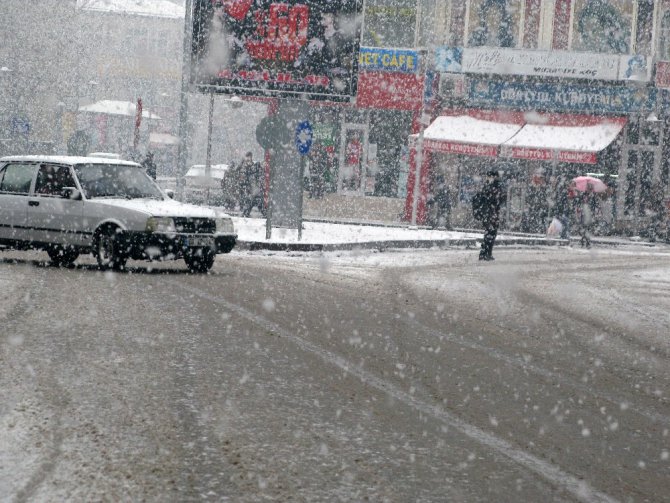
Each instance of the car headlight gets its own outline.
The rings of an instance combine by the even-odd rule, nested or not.
[[[216,231],[220,233],[234,233],[234,226],[231,218],[216,218]]]
[[[176,229],[175,224],[173,219],[168,217],[151,217],[147,220],[146,227],[146,232],[169,233],[175,233]]]

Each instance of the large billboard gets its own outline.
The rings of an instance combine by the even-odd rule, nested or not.
[[[336,101],[349,101],[356,93],[363,0],[287,0],[283,1],[259,0],[193,0],[193,30],[191,83],[204,90],[213,88],[221,92],[267,96],[292,96],[305,95],[311,99],[324,99]]]

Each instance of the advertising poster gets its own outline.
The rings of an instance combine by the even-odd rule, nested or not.
[[[214,88],[222,92],[263,96],[289,96],[306,95],[311,99],[326,99],[336,101],[347,101],[356,94],[363,0],[304,0],[279,2],[267,0],[194,0],[193,13],[192,69],[191,82],[203,90]]]

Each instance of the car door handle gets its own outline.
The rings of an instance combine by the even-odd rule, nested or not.
[[[28,205],[29,204],[31,206],[39,206],[40,202],[38,201],[29,201]]]

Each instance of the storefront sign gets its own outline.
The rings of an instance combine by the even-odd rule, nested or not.
[[[325,124],[317,123],[313,125],[313,135],[314,141],[318,142],[325,146],[334,145],[334,136],[335,138],[334,126],[330,124]]]
[[[597,157],[596,153],[590,152],[558,151],[547,149],[542,149],[518,147],[503,147],[502,152],[502,156],[520,159],[548,161],[555,159],[559,162],[590,164],[597,164]]]
[[[643,87],[623,87],[605,86],[601,87],[554,84],[544,84],[501,82],[473,79],[468,85],[468,96],[470,100],[480,106],[496,108],[501,107],[525,110],[534,110],[571,111],[603,113],[627,113],[653,110],[656,99],[656,90]]]
[[[436,49],[436,67],[438,71],[456,73],[489,74],[552,77],[575,79],[604,80],[623,80],[646,81],[650,80],[650,71],[649,58],[645,56],[608,54],[566,51],[534,51],[504,48],[475,47],[467,48],[456,48],[443,46]]]
[[[412,50],[369,48],[364,47],[360,49],[359,58],[359,70],[382,71],[390,71],[404,73],[416,73],[419,68],[419,56],[418,52]]]
[[[356,104],[360,108],[373,108],[391,110],[418,110],[422,108],[422,100],[424,89],[424,76],[419,74],[412,74],[392,72],[370,72],[362,71],[358,78],[358,92]]]
[[[271,0],[193,0],[193,32],[191,52],[193,63],[191,82],[204,91],[212,90],[264,96],[294,97],[305,94],[314,99],[349,101],[356,93],[363,0],[301,0],[297,2],[284,2]]]
[[[454,154],[462,154],[472,156],[497,157],[498,153],[498,146],[493,145],[469,144],[436,140],[424,140],[424,148],[431,151]]]

